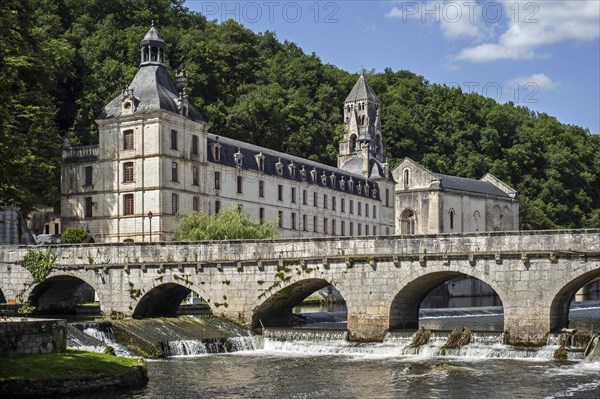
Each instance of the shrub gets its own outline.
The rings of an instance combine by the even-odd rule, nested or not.
[[[63,233],[61,239],[63,243],[81,243],[88,238],[88,233],[84,229],[80,228],[67,228]]]

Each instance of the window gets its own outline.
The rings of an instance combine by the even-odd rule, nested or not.
[[[336,177],[334,173],[333,172],[330,176],[330,183],[332,188],[335,188],[336,181]]]
[[[350,222],[349,229],[349,235],[352,236],[354,235],[354,223],[352,222]]]
[[[220,172],[216,171],[214,175],[214,184],[215,190],[220,190],[220,183],[221,181],[220,176]]]
[[[243,155],[240,148],[238,148],[236,153],[234,155],[234,160],[236,164],[238,167],[242,166],[243,159]]]
[[[291,177],[294,178],[295,176],[296,167],[292,160],[292,162],[288,165],[288,169]]]
[[[304,166],[302,166],[301,172],[300,170],[302,180],[306,180],[307,174],[307,173]]]
[[[361,216],[362,214],[362,204],[359,200],[357,209],[358,211],[358,216]]]
[[[220,211],[221,207],[221,203],[218,199],[216,202],[215,200],[215,214],[218,214]]]
[[[368,237],[369,233],[369,225],[365,225],[365,235],[367,235]]]
[[[308,230],[307,221],[307,215],[305,214],[301,217],[303,218],[302,223],[302,229],[303,231],[307,231]]]
[[[303,205],[307,205],[307,190],[303,190],[303,197],[302,201]]]
[[[357,193],[360,195],[362,195],[362,184],[359,182],[357,186]]]
[[[214,157],[215,161],[220,161],[221,157],[221,145],[219,144],[215,144],[213,148],[214,153]]]
[[[354,213],[354,204],[353,200],[350,200],[349,205],[349,213],[352,214]]]
[[[322,185],[326,186],[327,184],[327,177],[325,171],[323,171],[321,177],[321,181]]]
[[[318,220],[317,216],[313,216],[313,230],[314,232],[318,232]]]
[[[243,177],[241,176],[237,176],[236,181],[237,179],[237,192],[238,194],[242,194],[243,192]]]
[[[291,228],[294,230],[296,230],[296,213],[291,213]]]
[[[377,235],[377,230],[376,226],[373,226],[373,235]]]
[[[126,183],[130,183],[134,181],[134,169],[133,162],[127,162],[123,164],[123,182]]]
[[[93,204],[92,197],[86,197],[85,200],[85,208],[84,213],[85,211],[84,217],[87,218],[92,218],[93,216],[92,207],[93,209]]]
[[[176,162],[172,162],[172,172],[171,181],[174,182],[178,182],[178,165]]]
[[[178,132],[175,130],[171,130],[171,137],[170,135],[171,141],[170,139],[171,144],[170,148],[173,150],[177,150],[178,148]]]
[[[275,165],[276,171],[278,175],[282,175],[283,173],[283,162],[282,164],[280,157]]]
[[[315,182],[317,178],[317,172],[315,168],[313,168],[310,173],[311,173],[311,178],[312,182]]]
[[[132,194],[125,194],[123,197],[123,201],[124,215],[133,215],[134,213],[134,195]]]
[[[92,186],[93,182],[93,178],[92,180],[93,174],[93,167],[91,166],[86,166],[84,169],[84,186]]]
[[[354,190],[354,182],[352,178],[350,178],[349,183],[348,181],[349,187],[350,192],[353,192]]]
[[[332,235],[336,235],[336,220],[332,220],[332,225],[331,232],[332,230]]]
[[[345,190],[345,181],[343,176],[342,175],[340,182],[339,180],[339,185],[341,190]]]
[[[283,211],[278,211],[278,224],[280,228],[283,228]]]
[[[326,218],[324,218],[323,223],[323,229],[325,234],[328,234],[328,219]]]
[[[373,218],[376,219],[377,217],[377,206],[375,205],[373,205]]]
[[[283,185],[279,184],[281,185],[278,185],[278,201],[283,201]]]
[[[133,130],[127,130],[123,132],[123,150],[129,150],[134,148],[134,141]]]
[[[199,184],[199,181],[198,168],[194,166],[193,168],[192,166],[192,184],[196,186],[200,185]]]
[[[409,188],[410,180],[410,171],[409,169],[405,169],[404,172],[404,188],[405,190]]]
[[[368,196],[369,194],[370,187],[368,183],[366,184],[365,185],[365,195]]]
[[[171,212],[173,215],[177,214],[178,210],[178,195],[176,194],[172,194],[172,198],[171,205],[172,207]]]
[[[318,207],[318,194],[319,193],[315,192],[313,194],[313,203],[314,207]]]
[[[264,172],[265,161],[265,157],[262,153],[262,150],[261,152],[260,151],[255,157],[259,171]]]
[[[341,221],[341,235],[344,236],[345,236],[345,221]]]
[[[192,200],[192,210],[197,212],[198,210],[199,212],[199,202],[198,197],[196,197],[194,196]]]
[[[369,217],[369,204],[367,203],[365,203],[365,216],[368,217]]]
[[[265,217],[265,208],[261,207],[260,209],[259,207],[259,223],[262,224],[264,223]]]
[[[192,146],[191,151],[192,155],[198,155],[199,153],[199,145],[198,136],[196,135],[192,135]]]
[[[362,235],[362,226],[359,222],[357,228],[357,234],[358,236]]]
[[[324,209],[327,209],[328,207],[328,199],[327,194],[324,194],[323,199],[323,205]]]
[[[264,198],[264,181],[261,180],[257,183],[259,184],[258,189],[258,195],[260,198]]]
[[[385,206],[388,207],[389,207],[389,189],[386,188],[385,201]]]
[[[296,203],[296,189],[295,187],[291,187],[291,203]]]
[[[341,212],[344,213],[345,211],[345,199],[343,198],[341,198]]]
[[[336,197],[334,196],[332,196],[332,210],[335,211],[336,211],[336,203],[337,205]]]
[[[449,213],[450,223],[450,229],[454,229],[454,217],[455,213],[453,209],[450,209]]]
[[[414,212],[410,209],[406,209],[401,215],[400,222],[401,234],[406,235],[411,235],[415,234],[416,228],[416,217]]]

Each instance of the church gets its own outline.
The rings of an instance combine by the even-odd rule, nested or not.
[[[225,137],[209,130],[208,123],[186,95],[187,74],[178,72],[174,83],[166,69],[166,45],[153,25],[140,43],[141,62],[136,76],[124,91],[105,106],[96,120],[99,131],[99,144],[90,146],[64,147],[61,177],[61,228],[81,227],[89,231],[97,242],[143,242],[172,240],[178,223],[177,212],[187,210],[215,214],[226,207],[235,206],[249,213],[258,222],[277,221],[280,237],[362,236],[459,233],[494,230],[518,230],[518,203],[514,190],[490,174],[476,180],[433,173],[406,157],[393,171],[388,165],[381,118],[381,102],[362,74],[343,103],[344,137],[339,146],[337,168]]]

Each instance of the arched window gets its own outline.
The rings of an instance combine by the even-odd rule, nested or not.
[[[356,138],[357,138],[355,134],[352,134],[350,137],[350,152],[355,152],[356,150]]]
[[[474,221],[475,231],[479,231],[480,221],[481,217],[480,212],[476,210],[473,215],[474,219]]]
[[[406,209],[401,215],[400,221],[401,235],[414,235],[416,231],[416,216],[414,212],[410,209]]]
[[[361,125],[363,125],[364,127],[365,123],[365,115],[362,115],[361,118]]]
[[[380,135],[376,135],[376,143],[375,145],[376,153],[380,153],[381,151],[382,144],[381,137]]]
[[[405,169],[404,172],[403,183],[404,181],[404,190],[409,189],[410,183],[410,171],[409,169]]]

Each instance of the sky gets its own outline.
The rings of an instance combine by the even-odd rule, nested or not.
[[[563,123],[581,126],[596,134],[600,133],[600,0],[554,0],[532,1],[510,0],[482,1],[471,0],[409,1],[346,0],[336,1],[299,0],[293,1],[220,1],[186,0],[185,6],[204,15],[210,20],[233,19],[255,32],[274,31],[280,41],[288,40],[297,44],[308,54],[314,53],[323,61],[355,74],[363,70],[381,72],[386,68],[412,71],[430,82],[462,87],[463,92],[476,92],[501,102],[511,101],[516,105],[554,116]]]

